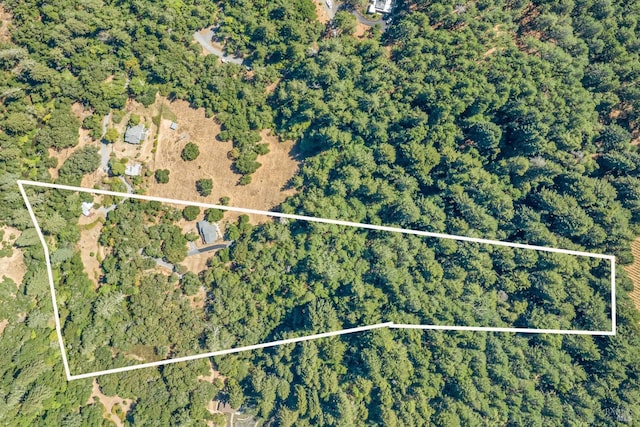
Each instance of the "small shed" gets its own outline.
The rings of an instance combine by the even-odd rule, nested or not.
[[[136,163],[132,165],[127,164],[126,167],[125,171],[125,175],[130,176],[139,176],[141,173],[142,166],[140,163]]]
[[[83,215],[88,217],[89,216],[93,215],[92,214],[91,210],[94,204],[93,202],[83,202],[81,206],[82,212]]]
[[[215,227],[209,222],[205,220],[197,221],[197,229],[203,241],[203,243],[207,244],[215,242],[217,239],[217,235]]]
[[[139,125],[127,127],[124,138],[125,142],[132,144],[139,144],[146,139],[147,135],[147,130],[143,124],[139,124]]]
[[[176,130],[178,126],[179,125],[175,122],[171,122],[170,129],[172,130]]]

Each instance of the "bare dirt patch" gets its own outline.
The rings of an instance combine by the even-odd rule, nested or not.
[[[361,39],[366,37],[367,33],[370,28],[370,27],[360,22],[357,22],[356,29],[353,35],[356,37]]]
[[[5,11],[4,7],[0,3],[0,43],[4,43],[10,41],[11,38],[10,31],[12,16],[9,12]]]
[[[0,335],[2,335],[5,329],[9,322],[7,319],[2,319],[4,320],[0,321]]]
[[[100,263],[98,257],[103,260],[106,255],[105,248],[99,245],[98,240],[103,222],[106,218],[102,212],[97,211],[89,217],[81,216],[78,223],[81,227],[80,235],[80,239],[77,244],[76,248],[80,253],[83,265],[86,273],[97,289],[99,281],[101,273]]]
[[[278,86],[281,80],[281,78],[278,78],[278,79],[266,87],[266,90],[267,94],[273,94]]]
[[[13,247],[12,255],[9,257],[4,257],[0,258],[0,282],[6,276],[15,282],[19,287],[22,283],[26,270],[23,253],[19,248]],[[21,235],[20,231],[11,227],[5,226],[1,228],[5,232],[2,241],[13,245],[16,239]]]
[[[635,305],[636,309],[640,310],[640,237],[631,244],[632,253],[634,257],[634,262],[630,265],[624,267],[626,272],[632,280],[634,285],[633,291],[629,293],[630,298]]]
[[[130,399],[124,399],[118,396],[107,396],[102,393],[96,379],[94,379],[93,382],[92,392],[87,403],[87,404],[94,403],[94,398],[98,399],[105,409],[105,413],[103,413],[103,417],[114,422],[119,427],[125,426],[122,420],[113,412],[114,406],[119,405],[125,415],[129,410],[133,401]]]
[[[330,21],[330,17],[324,3],[325,0],[315,0],[314,5],[315,3],[316,12],[318,21],[325,25]]]
[[[210,251],[212,252],[203,253],[189,256],[182,262],[180,264],[186,267],[191,273],[197,274],[207,269],[207,261],[215,255],[215,251]]]
[[[293,141],[279,142],[276,136],[270,135],[268,129],[261,132],[262,142],[269,145],[270,152],[257,160],[263,165],[253,174],[251,184],[243,186],[237,185],[241,175],[234,173],[228,154],[232,147],[231,142],[220,142],[216,138],[220,131],[220,126],[214,119],[205,117],[204,109],[191,109],[186,101],[174,101],[165,105],[177,116],[178,130],[170,130],[170,120],[161,120],[155,161],[151,163],[153,169],[169,169],[170,175],[169,184],[157,184],[152,176],[146,180],[147,194],[162,197],[201,202],[218,203],[220,198],[224,196],[230,197],[230,205],[265,210],[271,210],[296,191],[282,189],[297,171],[299,164],[292,156]],[[200,154],[195,161],[186,162],[179,156],[188,141],[198,145]],[[205,178],[213,179],[213,190],[210,196],[203,197],[196,191],[196,181]],[[251,216],[252,222],[264,222],[266,217]],[[237,218],[237,214],[227,213],[224,218],[231,219]]]

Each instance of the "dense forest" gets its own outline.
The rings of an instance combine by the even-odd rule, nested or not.
[[[0,338],[0,421],[8,425],[108,425],[99,403],[89,402],[91,380],[66,381],[55,334],[43,251],[18,193],[16,178],[52,181],[48,150],[76,146],[78,128],[95,126],[109,110],[121,110],[129,97],[150,105],[158,92],[206,109],[222,123],[221,137],[237,147],[236,171],[248,176],[259,167],[259,130],[272,127],[282,139],[295,139],[304,165],[291,184],[299,191],[279,207],[280,211],[611,254],[623,265],[633,262],[629,244],[640,232],[640,154],[638,149],[640,98],[640,1],[562,0],[407,1],[396,4],[393,25],[354,38],[351,27],[333,32],[316,22],[311,0],[138,2],[64,1],[54,6],[40,2],[7,0],[3,5],[12,15],[10,37],[0,40],[0,129],[0,222],[23,231],[14,245],[24,252],[27,271],[21,287],[8,278],[0,283],[0,318],[9,320]],[[608,265],[582,258],[293,222],[253,226],[243,218],[228,227],[235,245],[216,254],[205,273],[167,276],[149,273],[150,264],[137,251],[180,263],[185,239],[172,225],[181,213],[155,204],[123,202],[106,218],[100,242],[119,249],[103,262],[104,282],[95,293],[77,252],[79,205],[86,195],[28,189],[50,243],[64,333],[74,371],[133,363],[110,352],[144,347],[151,359],[391,320],[401,322],[599,329],[610,328]],[[213,365],[226,379],[222,383],[197,380],[209,370],[205,360],[98,377],[101,391],[135,401],[123,422],[133,425],[203,425],[213,417],[204,407],[213,398],[221,399],[271,425],[633,425],[640,417],[640,317],[627,296],[634,284],[618,268],[618,335],[607,337],[381,330],[214,358]],[[214,24],[229,53],[245,57],[252,70],[202,55],[191,34]],[[62,164],[57,182],[75,184],[100,165],[96,150],[82,148]],[[201,286],[207,291],[206,311],[190,310],[186,298]],[[94,114],[83,124],[70,111],[75,101]],[[156,225],[144,226],[148,217],[161,217]]]

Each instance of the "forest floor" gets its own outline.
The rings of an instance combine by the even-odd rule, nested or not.
[[[24,262],[23,251],[15,247],[11,247],[13,251],[11,257],[4,257],[0,258],[0,281],[2,281],[4,276],[8,277],[14,281],[19,286],[21,285],[26,271],[26,266]],[[4,230],[3,242],[7,242],[12,245],[21,234],[20,230],[11,227],[5,226],[1,228]]]
[[[629,276],[632,280],[634,285],[634,289],[629,295],[635,306],[640,311],[640,237],[632,242],[631,247],[634,258],[634,262],[630,265],[623,267]]]
[[[261,132],[262,142],[269,145],[270,152],[256,159],[263,165],[253,174],[251,183],[243,186],[237,184],[241,176],[232,170],[232,162],[228,157],[228,153],[232,148],[232,142],[219,142],[216,138],[220,131],[220,125],[212,118],[205,117],[204,109],[192,109],[186,101],[176,100],[165,104],[177,118],[178,128],[174,131],[169,128],[171,121],[163,119],[160,125],[155,157],[150,163],[152,170],[169,169],[169,184],[158,184],[152,176],[146,180],[148,195],[217,204],[222,196],[230,197],[230,205],[265,210],[270,210],[295,193],[293,189],[284,189],[285,184],[298,172],[299,164],[292,155],[293,141],[279,142],[277,137],[265,130]],[[183,160],[180,155],[182,150],[189,141],[199,146],[200,154],[196,160],[188,162]],[[196,191],[196,180],[210,178],[213,182],[213,190],[210,196],[203,197]],[[268,219],[263,216],[250,215],[251,223],[264,222]],[[230,212],[225,214],[225,219],[232,221],[240,215]]]
[[[88,400],[87,404],[93,403],[95,396],[105,408],[103,415],[104,418],[112,421],[117,427],[123,427],[124,425],[123,421],[115,414],[113,410],[116,405],[119,405],[125,415],[129,410],[133,401],[130,399],[125,399],[118,396],[107,396],[103,394],[95,378],[94,377],[93,383],[92,392]]]

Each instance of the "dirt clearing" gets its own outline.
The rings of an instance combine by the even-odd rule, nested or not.
[[[106,256],[105,249],[98,244],[98,240],[103,222],[106,218],[101,212],[97,212],[88,217],[81,216],[78,223],[81,227],[80,235],[80,239],[77,245],[77,249],[80,253],[83,265],[86,273],[97,289],[99,281],[101,273],[100,263],[98,257],[102,259]]]
[[[107,396],[102,393],[96,379],[94,379],[93,382],[92,392],[87,404],[93,403],[95,396],[105,408],[105,413],[103,413],[103,417],[114,422],[119,427],[124,426],[123,420],[118,417],[114,412],[114,407],[119,405],[124,415],[128,412],[133,401],[130,399],[124,399],[118,396]]]
[[[327,10],[325,6],[325,0],[315,0],[314,5],[315,3],[316,12],[318,21],[325,25],[331,20]]]
[[[8,257],[0,257],[0,281],[7,277],[14,281],[19,286],[21,285],[26,272],[26,267],[22,250],[12,246],[12,254]],[[11,227],[5,226],[1,228],[4,232],[2,239],[3,246],[6,244],[13,245],[16,239],[21,235],[20,231]]]
[[[197,274],[207,269],[207,261],[215,255],[215,251],[210,251],[212,252],[203,253],[189,256],[183,261],[180,264],[184,266],[191,272]]]
[[[4,330],[8,324],[10,322],[6,319],[2,319],[4,320],[0,321],[0,337],[3,334]]]
[[[360,39],[365,38],[370,27],[360,22],[357,22],[356,29],[353,35],[356,37]]]
[[[9,42],[11,38],[10,31],[12,16],[9,12],[5,11],[4,7],[0,3],[0,42],[3,43]]]

